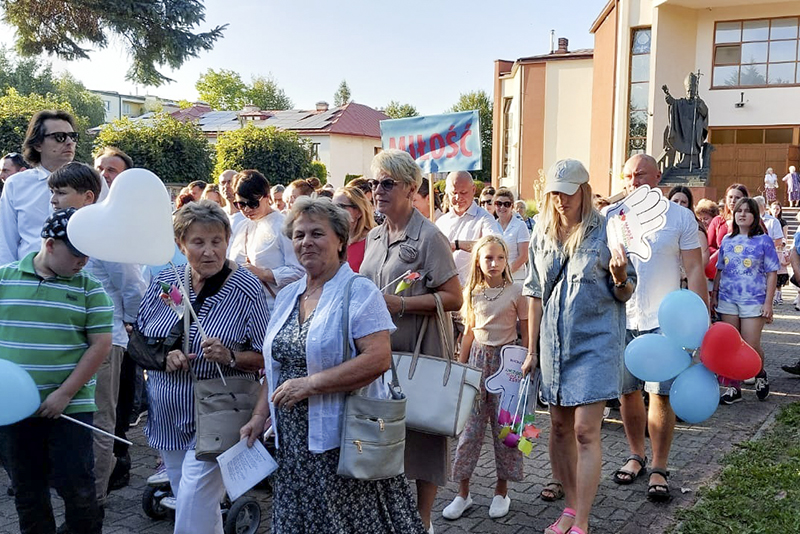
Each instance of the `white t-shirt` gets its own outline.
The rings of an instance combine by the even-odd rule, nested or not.
[[[515,216],[512,216],[508,224],[503,232],[503,238],[509,249],[508,265],[510,265],[517,260],[520,256],[518,243],[530,243],[530,232],[522,219]],[[526,273],[525,264],[512,274],[515,280],[524,280]],[[522,254],[527,255],[527,247],[524,247]]]
[[[489,212],[479,206],[473,201],[470,207],[462,216],[458,216],[452,209],[440,217],[435,224],[445,235],[451,244],[456,240],[474,242],[486,235],[495,235],[502,236],[502,231],[499,224]],[[452,255],[457,268],[461,285],[465,285],[468,274],[471,253],[462,250],[455,250]]]
[[[269,308],[271,313],[274,303],[274,298],[281,289],[304,275],[305,271],[296,258],[291,242],[282,232],[284,217],[281,213],[274,211],[260,219],[255,221],[245,219],[237,231],[236,240],[232,243],[228,257],[241,265],[248,261],[259,268],[272,270],[276,283],[267,285],[267,299]]]
[[[770,238],[774,241],[779,239],[783,239],[784,235],[783,231],[780,224],[779,220],[773,216],[769,214],[765,214],[762,218],[768,234]]]
[[[638,280],[636,288],[631,298],[626,305],[628,329],[643,331],[658,328],[658,309],[663,299],[668,293],[681,288],[681,252],[699,248],[698,233],[698,223],[690,210],[670,202],[666,214],[667,221],[665,227],[646,238],[650,244],[652,251],[650,261],[644,262],[633,256],[629,258],[636,270]]]

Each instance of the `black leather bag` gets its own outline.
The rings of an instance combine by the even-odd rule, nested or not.
[[[127,351],[132,360],[138,365],[144,369],[149,370],[157,370],[161,371],[165,370],[167,353],[171,350],[180,339],[184,330],[183,320],[178,320],[171,330],[167,337],[163,338],[157,337],[148,337],[143,334],[136,323],[133,324],[133,331],[130,333]]]

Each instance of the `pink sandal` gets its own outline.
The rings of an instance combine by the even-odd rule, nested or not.
[[[564,534],[566,533],[557,526],[562,516],[566,516],[574,519],[576,516],[576,510],[569,508],[565,508],[562,513],[556,521],[545,529],[545,533],[548,534],[547,530],[548,531],[553,534]],[[566,534],[569,534],[569,530]]]
[[[570,528],[570,530],[566,533],[569,534],[587,534],[587,533],[578,527],[574,526]]]

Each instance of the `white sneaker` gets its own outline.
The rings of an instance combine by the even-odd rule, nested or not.
[[[165,508],[167,508],[171,510],[176,510],[176,503],[177,501],[176,497],[172,496],[169,496],[165,497],[160,501],[160,505]]]
[[[432,520],[429,529],[427,531],[428,534],[434,534],[434,526],[432,522]]]
[[[455,520],[461,517],[464,512],[472,505],[473,501],[470,494],[465,499],[458,494],[451,503],[443,510],[442,515],[445,519],[451,520]],[[431,530],[432,528],[432,522],[431,524]],[[432,533],[432,530],[428,531]]]
[[[489,518],[499,518],[503,517],[508,514],[510,506],[511,500],[508,496],[495,495],[492,501],[489,511]]]

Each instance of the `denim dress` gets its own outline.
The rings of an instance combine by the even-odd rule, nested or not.
[[[539,354],[542,379],[541,391],[543,399],[549,403],[564,406],[577,406],[617,398],[621,391],[624,363],[626,315],[625,304],[614,297],[614,282],[608,267],[611,257],[607,242],[605,219],[589,226],[582,242],[569,259],[562,247],[546,237],[538,226],[532,235],[529,252],[530,271],[523,290],[524,295],[544,300],[539,333]],[[635,269],[629,260],[627,268],[627,277],[636,283]]]

